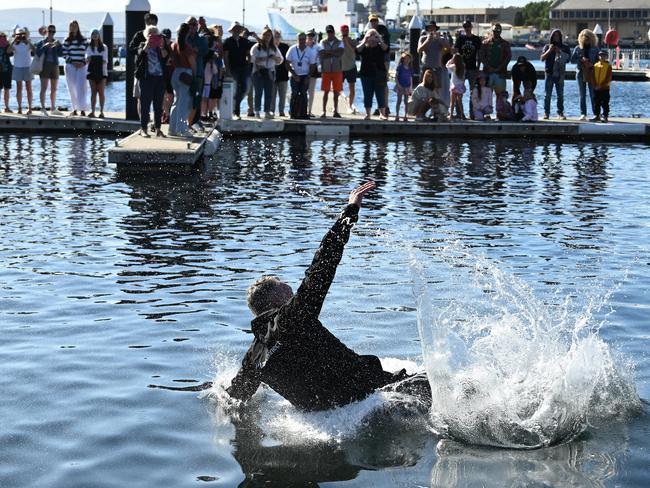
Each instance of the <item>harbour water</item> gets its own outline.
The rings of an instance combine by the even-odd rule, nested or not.
[[[266,139],[224,141],[219,159],[188,175],[131,174],[106,164],[104,150],[113,143],[108,138],[0,136],[0,255],[3,265],[0,281],[0,387],[0,487],[241,486],[416,487],[591,486],[639,487],[648,485],[650,363],[647,356],[650,260],[648,245],[650,173],[648,146],[616,144],[497,142]],[[262,273],[276,273],[296,287],[318,244],[354,186],[370,178],[379,188],[366,200],[321,316],[322,322],[355,351],[380,356],[386,368],[426,369],[435,376],[434,391],[458,388],[439,401],[431,417],[391,396],[377,395],[333,412],[303,414],[266,389],[257,394],[249,417],[231,416],[219,388],[234,374],[251,338],[245,296],[247,285]],[[560,434],[541,449],[525,440],[510,449],[492,447],[511,439],[527,418],[538,422],[525,432],[548,432],[568,418],[576,428]],[[189,386],[210,380],[218,385],[204,394],[156,389],[148,385]],[[450,400],[475,410],[457,412],[467,424],[447,416]]]

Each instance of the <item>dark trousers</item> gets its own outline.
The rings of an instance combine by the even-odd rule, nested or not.
[[[233,111],[234,115],[240,115],[240,106],[242,101],[247,95],[250,85],[251,71],[249,66],[245,66],[241,67],[231,68],[231,72],[235,85],[235,93]]]
[[[148,76],[140,81],[141,99],[140,120],[142,129],[146,131],[150,118],[150,106],[153,101],[154,119],[154,123],[157,130],[161,127],[161,123],[163,107],[163,101],[165,89],[165,84],[163,76]]]
[[[259,113],[261,111],[262,97],[264,95],[264,112],[269,113],[272,107],[272,95],[275,77],[275,71],[257,71],[252,75],[255,94],[254,95],[254,106],[255,112]]]
[[[306,119],[308,111],[308,94],[310,79],[309,75],[302,75],[297,82],[290,76],[291,95],[290,106],[290,117],[296,119]]]
[[[610,90],[608,89],[604,89],[600,90],[594,90],[594,116],[601,116],[601,109],[603,117],[608,118],[609,114]]]
[[[376,98],[378,107],[380,109],[386,108],[385,92],[386,84],[386,79],[382,76],[376,76],[372,77],[366,76],[361,76],[362,87],[364,96],[364,108],[371,108],[372,106],[373,97]]]

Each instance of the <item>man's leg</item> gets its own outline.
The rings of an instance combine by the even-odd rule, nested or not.
[[[552,94],[553,87],[554,81],[551,75],[547,74],[545,80],[545,88],[544,111],[544,118],[548,118],[550,114],[550,110]]]
[[[561,77],[555,80],[555,85],[557,100],[557,108],[559,116],[564,116],[564,77]]]

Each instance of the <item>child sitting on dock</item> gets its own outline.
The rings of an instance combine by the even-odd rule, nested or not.
[[[431,109],[433,121],[437,121],[445,118],[446,112],[446,107],[443,111],[441,101],[435,94],[436,87],[434,74],[431,69],[427,69],[422,76],[422,81],[414,90],[411,98],[411,102],[409,106],[409,113],[415,116],[415,121],[423,121],[427,120],[427,112]]]
[[[481,73],[478,78],[472,91],[471,95],[473,110],[474,120],[478,121],[491,120],[490,114],[493,112],[492,101],[492,89],[487,86],[487,80],[485,75]]]
[[[507,96],[509,96],[507,91],[503,91],[496,95],[496,105],[495,107],[497,120],[502,121],[514,121],[514,112],[513,107],[509,101]]]
[[[523,98],[523,116],[522,121],[538,121],[537,101],[532,88],[528,87],[529,88],[525,88]]]
[[[608,60],[608,52],[602,49],[599,53],[599,60],[594,65],[594,104],[593,108],[595,117],[589,120],[596,122],[599,121],[608,122],[610,94],[610,87],[612,79],[612,68]],[[603,115],[602,120],[600,116],[601,110]]]
[[[407,52],[403,52],[401,55],[400,62],[396,69],[396,81],[394,89],[397,95],[395,121],[400,121],[399,114],[402,98],[404,98],[404,122],[408,121],[408,113],[409,97],[413,94],[413,89],[412,85],[413,81],[413,71],[411,67],[411,55]]]

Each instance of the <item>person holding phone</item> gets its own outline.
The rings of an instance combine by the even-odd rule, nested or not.
[[[10,57],[13,53],[13,48],[8,40],[5,32],[0,32],[0,90],[4,90],[4,113],[12,113],[12,111],[9,107],[9,99],[12,86],[12,76],[13,66],[10,60]]]
[[[99,118],[104,118],[105,91],[106,81],[108,77],[108,48],[102,41],[99,30],[92,30],[90,42],[86,51],[86,60],[88,68],[87,77],[91,90],[91,111],[87,116],[91,118],[95,117],[95,110],[97,98],[99,94],[100,110]]]
[[[33,99],[32,84],[33,75],[30,70],[32,59],[32,55],[35,53],[36,49],[29,39],[29,32],[24,27],[16,29],[14,38],[11,43],[14,56],[14,64],[12,76],[13,80],[16,81],[16,97],[18,105],[18,113],[22,115],[23,83],[25,83],[27,96],[28,108],[26,115],[32,115],[32,103]]]
[[[49,85],[50,87],[50,113],[54,115],[63,115],[56,107],[56,98],[59,76],[59,56],[63,56],[63,48],[61,43],[55,39],[56,29],[54,25],[47,26],[47,36],[36,45],[36,55],[40,56],[44,56],[43,64],[43,68],[40,74],[41,87],[40,90],[41,114],[45,116],[49,115],[46,110],[45,97]]]
[[[161,129],[164,95],[165,91],[164,68],[166,60],[169,54],[160,32],[156,26],[149,26],[144,31],[146,41],[140,46],[136,60],[136,77],[140,85],[141,103],[140,120],[141,126],[140,135],[149,138],[148,125],[150,117],[150,107],[153,102],[154,116],[154,127],[157,137],[165,137]]]

